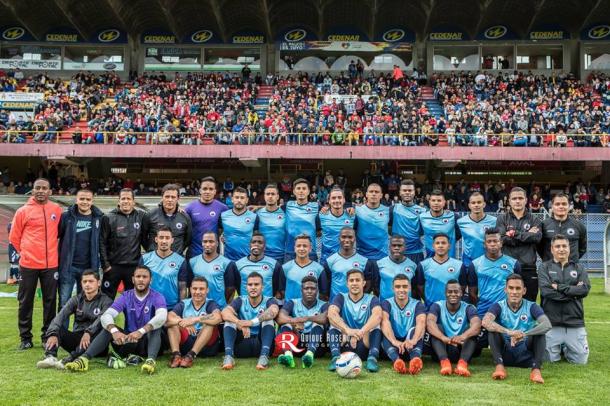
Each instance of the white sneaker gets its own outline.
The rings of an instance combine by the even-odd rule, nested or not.
[[[36,364],[37,368],[43,369],[52,368],[56,368],[60,361],[54,356],[48,355],[50,356],[47,356]]]

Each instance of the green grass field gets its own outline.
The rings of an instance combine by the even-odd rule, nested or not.
[[[326,371],[328,358],[318,360],[312,370],[286,370],[274,363],[268,371],[255,371],[255,360],[239,360],[234,371],[220,371],[221,357],[197,360],[191,370],[171,370],[166,366],[167,356],[161,357],[157,374],[144,377],[136,367],[117,371],[108,369],[102,360],[93,360],[87,373],[77,374],[53,370],[36,370],[35,363],[43,355],[39,342],[35,342],[35,348],[25,352],[16,350],[19,343],[16,319],[17,303],[15,298],[0,298],[0,405],[27,404],[132,404],[149,405],[172,404],[298,404],[354,404],[365,401],[371,404],[411,404],[426,405],[459,404],[610,404],[610,379],[608,373],[610,357],[610,297],[602,293],[602,280],[594,279],[592,292],[585,303],[591,353],[588,366],[574,366],[564,362],[544,366],[543,373],[546,383],[542,386],[528,383],[529,370],[509,368],[507,381],[500,382],[491,381],[490,375],[493,369],[489,351],[485,350],[482,356],[472,362],[472,378],[440,377],[436,363],[424,357],[424,369],[420,376],[400,376],[393,372],[388,361],[381,362],[381,370],[378,374],[362,373],[356,380],[346,380]],[[34,337],[39,335],[41,307],[37,302]],[[16,289],[2,285],[0,291],[10,292]]]

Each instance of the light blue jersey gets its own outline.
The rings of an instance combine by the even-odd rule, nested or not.
[[[284,290],[285,294],[285,300],[298,299],[302,298],[301,291],[301,281],[306,276],[313,276],[319,280],[324,270],[323,266],[316,261],[312,261],[306,266],[302,267],[295,262],[295,260],[291,260],[282,266],[282,275],[280,278],[280,290]]]
[[[485,235],[485,231],[496,227],[496,217],[489,215],[485,215],[482,219],[477,222],[471,219],[469,214],[458,219],[457,222],[462,238],[462,260],[465,266],[468,267],[472,261],[485,253],[484,243]]]
[[[179,282],[188,282],[188,273],[185,258],[177,253],[173,252],[167,257],[161,258],[154,250],[145,254],[141,257],[140,264],[144,265],[150,268],[152,272],[152,278],[150,288],[162,294],[169,309],[173,308],[180,300],[179,291]]]
[[[492,305],[489,309],[489,313],[493,313],[496,318],[496,323],[510,330],[516,330],[526,332],[531,329],[537,324],[537,320],[544,312],[540,306],[533,302],[523,299],[520,307],[514,312],[510,307],[506,299]]]
[[[337,306],[340,310],[341,317],[348,327],[354,329],[360,329],[366,324],[371,316],[373,308],[380,306],[379,299],[373,295],[365,293],[359,301],[353,302],[348,293],[342,293],[333,298],[332,305]]]
[[[258,221],[258,230],[265,238],[266,245],[265,254],[279,261],[283,262],[284,258],[284,253],[286,241],[286,231],[285,226],[286,216],[283,210],[278,207],[275,211],[271,212],[265,207],[257,211]]]
[[[257,215],[249,210],[239,215],[235,214],[233,210],[226,210],[221,215],[220,227],[221,225],[224,238],[224,256],[233,261],[235,261],[249,254],[250,242],[253,232],[257,226]]]
[[[301,205],[300,205],[294,200],[289,200],[285,206],[286,219],[285,224],[286,234],[285,249],[285,253],[294,255],[295,238],[300,234],[308,234],[313,241],[315,241],[317,228],[317,222],[319,207],[317,203],[311,202]],[[312,256],[315,256],[315,248],[312,252]]]
[[[235,311],[239,320],[250,320],[260,315],[268,308],[272,305],[277,305],[277,301],[271,297],[263,296],[261,302],[256,306],[252,305],[247,295],[242,295],[233,300],[230,305]],[[255,336],[260,333],[261,325],[259,325],[250,327],[251,336]]]
[[[389,207],[382,205],[374,209],[372,209],[365,205],[356,207],[356,218],[354,226],[356,230],[357,249],[358,253],[369,259],[376,260],[380,259],[388,255],[388,243],[389,239],[388,228],[391,223],[391,217]]]
[[[360,269],[364,273],[367,266],[367,258],[357,253],[351,256],[346,258],[338,253],[335,253],[328,258],[326,267],[329,273],[330,285],[330,300],[332,301],[334,297],[340,293],[348,293],[346,274],[352,269]],[[372,279],[372,275],[367,275],[365,272],[365,279],[369,280]]]
[[[208,298],[199,308],[195,308],[191,298],[183,300],[179,303],[171,310],[177,315],[182,318],[200,317],[206,315],[212,314],[216,310],[220,310],[218,306],[215,301]],[[200,331],[203,326],[203,323],[197,323],[194,325],[196,332],[195,336]]]
[[[445,288],[448,281],[452,279],[458,280],[462,286],[466,285],[466,272],[461,261],[453,258],[448,258],[445,262],[441,263],[437,262],[434,258],[427,258],[419,264],[416,273],[416,285],[424,285],[424,292],[426,308],[429,309],[432,304],[445,298]]]
[[[208,283],[208,297],[216,302],[221,309],[227,306],[225,295],[226,288],[231,287],[235,288],[235,276],[236,270],[235,263],[222,255],[217,256],[214,260],[207,262],[201,254],[190,259],[189,263],[193,276],[204,277]]]
[[[417,266],[413,261],[405,257],[403,261],[399,263],[395,262],[388,256],[376,261],[376,268],[373,272],[373,280],[379,294],[380,300],[388,299],[393,297],[393,281],[395,276],[399,274],[403,274],[407,276],[410,282],[413,279]]]
[[[468,286],[477,286],[479,299],[477,304],[478,316],[483,317],[490,307],[492,305],[506,298],[504,290],[507,278],[514,273],[520,273],[519,263],[513,258],[507,255],[503,255],[495,261],[484,255],[475,259],[470,266],[468,272]]]
[[[319,220],[322,233],[321,244],[322,242],[321,253],[321,258],[320,262],[323,264],[326,259],[338,251],[340,247],[339,238],[341,228],[348,227],[353,228],[355,217],[347,215],[347,211],[344,210],[342,215],[337,217],[330,210],[325,214],[319,212]]]
[[[405,254],[415,254],[423,252],[423,244],[421,240],[423,233],[419,216],[427,210],[419,205],[413,204],[409,206],[402,204],[397,204],[392,207],[393,212],[392,221],[392,233],[398,235],[405,237]]]
[[[415,329],[417,316],[421,314],[425,314],[425,306],[420,302],[410,298],[406,305],[402,308],[398,305],[393,297],[382,302],[382,310],[388,314],[394,335],[398,339],[404,339],[410,336],[411,331]]]
[[[443,214],[437,217],[432,216],[431,211],[426,211],[420,215],[421,224],[424,235],[424,244],[427,256],[428,257],[434,256],[433,239],[434,235],[441,233],[447,234],[449,237],[450,249],[449,254],[450,258],[455,256],[455,248],[459,230],[456,226],[456,214],[450,211],[444,211]]]
[[[270,257],[266,256],[258,261],[252,261],[247,257],[242,258],[235,263],[237,270],[237,274],[239,278],[240,285],[239,295],[247,295],[247,278],[250,273],[256,272],[262,275],[263,279],[263,295],[266,296],[272,297],[274,292],[274,278],[279,277],[279,272],[281,272],[281,267],[277,261]]]
[[[446,300],[441,300],[434,303],[430,309],[430,313],[435,314],[437,318],[437,323],[440,325],[445,336],[452,337],[462,334],[470,327],[470,319],[478,314],[474,306],[463,301],[460,302],[460,306],[456,312],[452,313],[447,309]]]
[[[301,299],[294,299],[286,301],[282,310],[286,311],[290,317],[294,318],[315,316],[326,312],[328,308],[328,303],[319,299],[317,299],[314,305],[310,307],[305,306],[305,305]],[[313,323],[314,322],[308,321],[304,323],[304,333],[310,333]]]

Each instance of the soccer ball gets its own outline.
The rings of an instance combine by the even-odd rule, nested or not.
[[[336,371],[339,376],[350,379],[354,378],[360,374],[362,367],[362,362],[358,355],[352,352],[344,352],[339,357],[336,362]]]

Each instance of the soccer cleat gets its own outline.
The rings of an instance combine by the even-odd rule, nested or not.
[[[31,340],[24,340],[20,342],[19,350],[27,350],[33,348],[33,344]]]
[[[171,356],[169,363],[169,368],[177,368],[181,366],[182,356],[181,358],[180,354],[175,354]]]
[[[119,369],[126,368],[126,363],[119,357],[114,355],[110,355],[107,360],[107,364],[108,368],[113,369]]]
[[[230,370],[234,368],[234,363],[235,365],[234,358],[230,355],[225,355],[223,362],[222,369],[225,370]]]
[[[366,368],[369,372],[374,373],[378,372],[379,371],[379,367],[377,359],[373,357],[368,357],[367,360],[366,364]]]
[[[530,375],[530,381],[534,383],[540,384],[544,384],[544,380],[541,374],[541,373],[540,369],[536,368],[534,369],[532,369]]]
[[[506,369],[505,369],[503,365],[499,364],[497,364],[495,370],[492,374],[492,379],[497,380],[502,380],[506,379],[507,375]]]
[[[445,359],[440,361],[440,374],[443,375],[447,376],[452,374],[452,368],[451,363],[449,359]]]
[[[395,371],[400,374],[406,374],[407,372],[405,361],[399,358],[395,361],[394,360],[393,367],[394,371]]]
[[[150,375],[152,375],[155,371],[156,366],[156,362],[153,358],[148,358],[141,367],[141,371]]]
[[[339,358],[339,356],[333,356],[331,360],[328,367],[328,371],[334,372],[335,370],[336,372],[336,363]]]
[[[131,354],[129,354],[125,361],[128,366],[136,366],[144,362],[144,359],[141,357],[137,355]]]
[[[37,362],[36,367],[40,369],[56,368],[56,365],[60,363],[60,362],[55,356],[49,355],[42,360]]]
[[[261,355],[260,357],[259,355],[258,361],[256,367],[257,370],[264,370],[268,369],[269,365],[269,357],[265,355]]]
[[[409,361],[409,374],[414,375],[419,374],[423,367],[423,362],[421,358],[419,357],[415,357]]]
[[[307,351],[305,355],[303,356],[301,360],[302,362],[302,368],[310,368],[313,366],[314,360],[314,353],[311,351]]]
[[[286,351],[283,355],[282,353],[278,358],[279,365],[283,365],[290,368],[295,368],[296,364],[293,355],[290,351]]]
[[[471,374],[468,368],[468,363],[462,359],[460,359],[454,370],[454,374],[464,377],[469,377],[472,375]]]
[[[65,365],[65,369],[66,369],[73,372],[84,372],[88,370],[88,367],[89,361],[86,357],[82,356],[80,356],[73,361],[68,363]]]
[[[191,356],[187,354],[185,357],[183,357],[181,361],[179,366],[182,368],[191,368],[194,362],[194,358]]]

